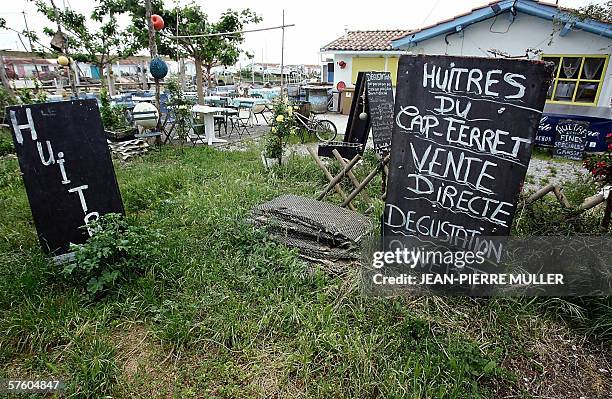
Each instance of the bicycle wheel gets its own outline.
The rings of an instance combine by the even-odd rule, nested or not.
[[[333,122],[326,120],[319,120],[315,125],[315,129],[314,129],[316,136],[320,141],[327,142],[334,140],[337,134],[337,129]]]

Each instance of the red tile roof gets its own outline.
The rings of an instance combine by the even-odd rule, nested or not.
[[[366,30],[364,31],[349,31],[343,36],[322,47],[320,51],[391,51],[396,50],[391,47],[391,42],[396,39],[404,36],[410,32],[409,30]]]

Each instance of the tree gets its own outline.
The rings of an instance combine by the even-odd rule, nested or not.
[[[211,68],[221,65],[227,66],[235,64],[238,60],[241,53],[240,44],[244,42],[244,34],[237,33],[230,35],[220,35],[192,38],[178,38],[179,49],[193,59],[195,64],[198,101],[203,104],[203,80],[211,81]],[[220,20],[214,23],[209,23],[207,16],[198,5],[189,5],[173,11],[173,15],[179,14],[179,35],[184,35],[218,34],[243,30],[246,24],[260,22],[261,18],[249,9],[237,11],[229,9],[222,14]],[[176,33],[176,19],[173,23],[167,24],[167,28],[172,32]]]
[[[592,19],[607,22],[612,22],[612,0],[609,0],[604,3],[591,3],[585,6],[579,8],[573,13],[577,18],[581,20]]]
[[[62,26],[64,37],[67,43],[67,47],[71,49],[71,55],[74,60],[91,63],[99,68],[102,87],[105,83],[104,74],[105,67],[119,60],[135,54],[140,47],[138,41],[125,29],[120,29],[117,19],[118,11],[109,6],[107,1],[101,0],[92,12],[89,18],[99,27],[95,29],[88,25],[86,16],[70,9],[59,9],[43,0],[34,0],[39,12],[45,15],[49,20]],[[56,30],[45,27],[44,32],[50,36],[56,35]]]
[[[242,30],[246,24],[260,22],[261,18],[249,9],[237,10],[227,10],[216,23],[208,23],[208,16],[200,6],[193,4],[168,10],[164,8],[162,0],[151,0],[153,12],[161,16],[165,22],[165,27],[161,35],[156,35],[156,41],[158,54],[168,56],[176,60],[179,56],[193,59],[196,70],[196,82],[199,102],[203,103],[203,95],[204,77],[209,83],[211,79],[210,71],[212,67],[220,65],[232,65],[236,63],[241,53],[239,46],[244,40],[244,34],[221,35],[204,37],[175,39],[171,37],[177,34],[177,14],[178,16],[178,31],[181,36],[227,33]],[[146,23],[144,2],[136,0],[102,0],[110,10],[128,12],[132,19],[129,31],[138,42],[142,48],[149,48]]]

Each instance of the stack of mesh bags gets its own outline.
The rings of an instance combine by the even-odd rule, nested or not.
[[[369,234],[373,227],[371,220],[358,213],[332,204],[294,195],[284,195],[256,207],[252,210],[249,221],[255,225],[266,229],[271,236],[290,247],[297,248],[301,255],[309,259],[331,261],[359,259],[360,243],[363,237]]]

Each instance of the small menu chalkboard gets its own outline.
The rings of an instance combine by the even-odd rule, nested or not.
[[[86,227],[101,215],[108,213],[124,213],[123,206],[96,100],[80,100],[11,107],[7,108],[7,120],[12,129],[14,143],[27,194],[40,243],[45,252],[55,255],[67,253],[71,243],[84,243],[92,232]]]
[[[394,100],[391,76],[390,72],[367,72],[365,77],[366,83],[366,97],[368,105],[370,123],[372,131],[374,150],[383,158],[390,152],[392,133],[394,122]]]
[[[526,173],[552,70],[545,62],[500,59],[418,55],[400,57],[395,107],[395,122],[393,132],[387,198],[383,223],[385,236],[400,236],[429,237],[444,240],[459,239],[475,243],[479,236],[501,236],[509,234],[521,185]]]
[[[553,154],[554,157],[563,158],[573,160],[582,160],[584,151],[586,138],[589,127],[589,122],[569,119],[565,119],[558,122],[556,128],[556,133]]]

